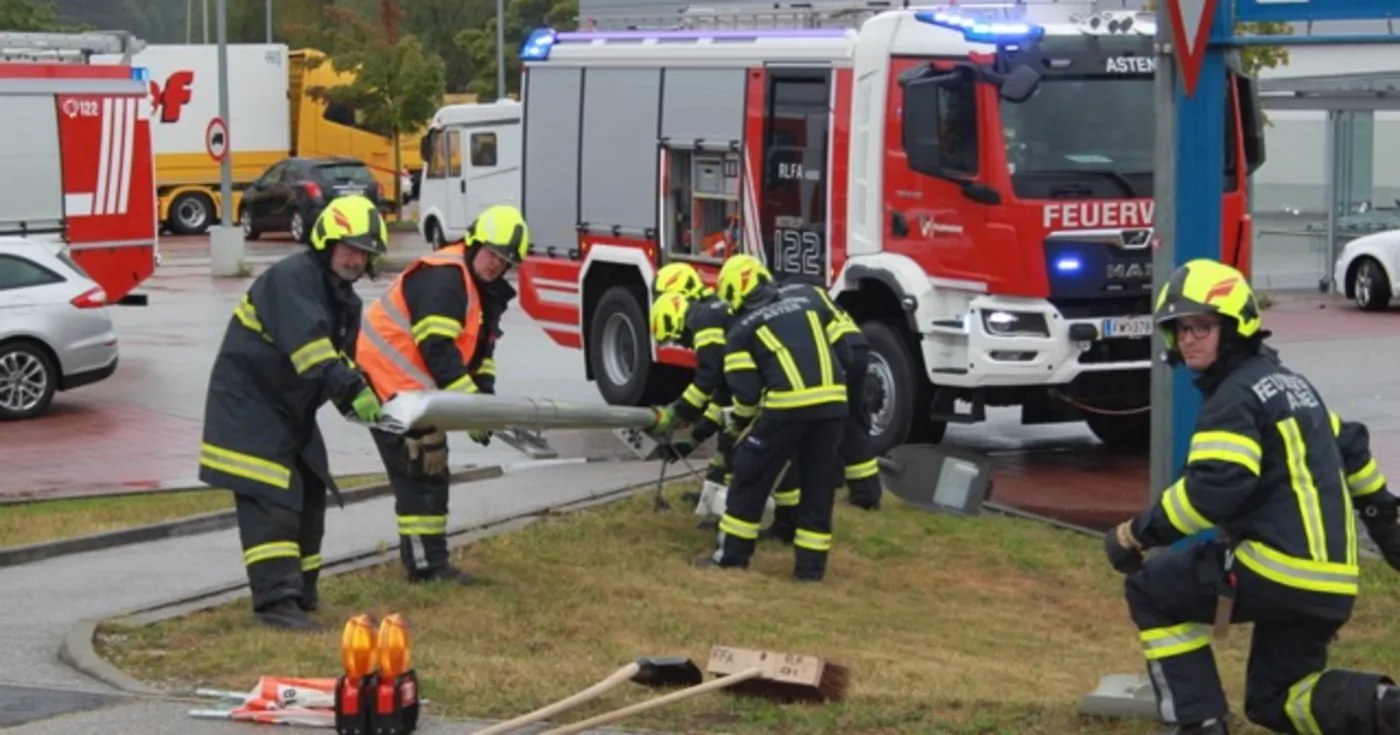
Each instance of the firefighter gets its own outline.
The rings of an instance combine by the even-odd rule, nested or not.
[[[729,403],[728,389],[723,376],[724,341],[731,319],[728,307],[703,281],[695,268],[687,263],[675,262],[662,267],[657,273],[654,288],[657,297],[653,305],[651,322],[653,338],[659,343],[674,341],[694,351],[696,363],[693,379],[678,399],[664,409],[663,424],[681,422],[692,425],[690,435],[669,443],[674,458],[684,457],[712,436],[718,435],[716,451],[711,457],[705,478],[709,486],[724,486],[733,434],[724,430],[726,423],[724,409]],[[681,294],[682,300],[667,299],[667,294]],[[691,502],[699,501],[698,494]]]
[[[515,292],[502,277],[510,267],[521,264],[529,247],[529,230],[518,208],[501,204],[486,209],[470,227],[463,241],[441,248],[411,263],[380,298],[366,308],[357,346],[357,357],[379,399],[387,401],[400,391],[439,389],[467,393],[494,393],[494,345],[500,334],[500,316]],[[372,433],[394,490],[401,559],[411,582],[452,581],[469,586],[475,577],[449,562],[446,536],[449,489],[446,434],[429,426],[400,435],[372,429]],[[484,446],[490,443],[491,432],[473,429],[471,439]]]
[[[374,259],[387,252],[387,226],[371,201],[358,195],[335,198],[314,224],[309,249],[278,262],[255,279],[233,314],[213,364],[206,401],[199,474],[202,483],[233,490],[243,556],[250,584],[255,620],[270,626],[293,629],[313,628],[306,612],[316,608],[327,491],[340,495],[329,469],[327,451],[316,421],[317,410],[329,397],[341,412],[368,423],[378,421],[381,403],[345,351],[353,346],[363,304],[350,285],[368,271],[372,276]]]
[[[1400,691],[1387,676],[1327,667],[1328,646],[1352,613],[1359,586],[1353,493],[1364,509],[1376,505],[1374,537],[1389,559],[1400,559],[1400,535],[1379,494],[1385,482],[1371,464],[1363,432],[1334,418],[1308,380],[1289,370],[1263,341],[1267,336],[1254,293],[1239,270],[1202,258],[1178,268],[1158,296],[1154,312],[1171,362],[1193,369],[1204,399],[1182,477],[1163,493],[1160,502],[1105,534],[1105,550],[1113,568],[1127,575],[1124,594],[1142,645],[1162,718],[1193,735],[1227,735],[1227,705],[1210,645],[1210,622],[1222,632],[1229,623],[1254,623],[1244,703],[1248,719],[1273,731],[1327,735],[1400,732]],[[1143,559],[1143,552],[1217,527],[1217,538]]]
[[[801,499],[793,512],[779,504],[775,516],[791,519],[794,530],[795,561],[794,578],[804,581],[820,581],[825,574],[831,537],[833,495],[842,475],[838,450],[847,413],[845,378],[852,362],[849,347],[838,332],[844,323],[815,300],[779,297],[776,283],[752,263],[740,261],[721,270],[718,293],[737,315],[726,339],[725,376],[730,389],[735,428],[741,432],[731,455],[733,475],[719,529],[718,547],[712,555],[696,561],[702,566],[747,568],[760,532],[760,522],[766,500],[788,460],[802,467]]]

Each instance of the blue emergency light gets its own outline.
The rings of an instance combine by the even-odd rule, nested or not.
[[[144,82],[149,81],[149,70],[144,67],[137,67],[133,66],[131,69],[131,79]]]
[[[1000,45],[1033,42],[1043,37],[1045,31],[1043,27],[1035,24],[1019,22],[989,22],[944,11],[917,11],[914,17],[921,22],[960,31],[965,39],[971,42]]]
[[[1078,257],[1072,256],[1059,257],[1055,262],[1055,269],[1057,273],[1065,274],[1079,272],[1082,266],[1082,262]]]
[[[557,32],[548,28],[540,28],[531,33],[521,48],[519,56],[521,60],[546,60],[552,47],[557,39]]]

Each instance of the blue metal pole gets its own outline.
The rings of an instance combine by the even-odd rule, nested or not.
[[[1225,177],[1225,125],[1227,85],[1226,50],[1212,43],[1207,46],[1194,93],[1188,96],[1180,84],[1177,89],[1177,173],[1175,187],[1174,265],[1179,266],[1198,257],[1221,260],[1223,243],[1222,200]],[[1195,374],[1183,366],[1174,369],[1171,406],[1173,467],[1184,467],[1201,402],[1199,393],[1192,383]],[[1233,29],[1233,3],[1229,0],[1219,0],[1211,26],[1211,41],[1218,41],[1231,37]]]

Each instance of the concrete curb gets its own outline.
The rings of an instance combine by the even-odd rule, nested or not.
[[[121,546],[222,530],[235,526],[237,522],[235,510],[218,511],[128,528],[64,539],[0,548],[0,568],[36,562],[60,556],[113,548]],[[347,505],[362,502],[392,493],[392,487],[387,481],[341,491]],[[494,478],[504,474],[504,468],[498,465],[465,468],[452,474],[452,482],[464,482]]]
[[[208,609],[249,596],[246,580],[178,596],[116,613],[103,619],[91,619],[78,622],[71,628],[59,650],[60,660],[82,673],[121,692],[134,695],[179,698],[178,694],[159,690],[121,671],[97,655],[93,645],[98,626],[109,624],[125,627],[141,627]],[[522,529],[541,520],[613,502],[654,488],[655,481],[646,481],[596,493],[588,498],[557,506],[544,506],[494,521],[459,527],[448,531],[449,547],[454,549],[484,539]],[[397,547],[381,553],[376,546],[372,548],[327,560],[322,569],[323,578],[398,561]]]

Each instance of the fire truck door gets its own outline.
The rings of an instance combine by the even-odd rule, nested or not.
[[[788,69],[769,67],[767,75],[765,138],[763,144],[763,177],[760,205],[760,229],[763,235],[766,258],[775,277],[781,281],[804,281],[826,286],[829,260],[827,222],[828,135],[830,128],[831,71],[826,69]]]

